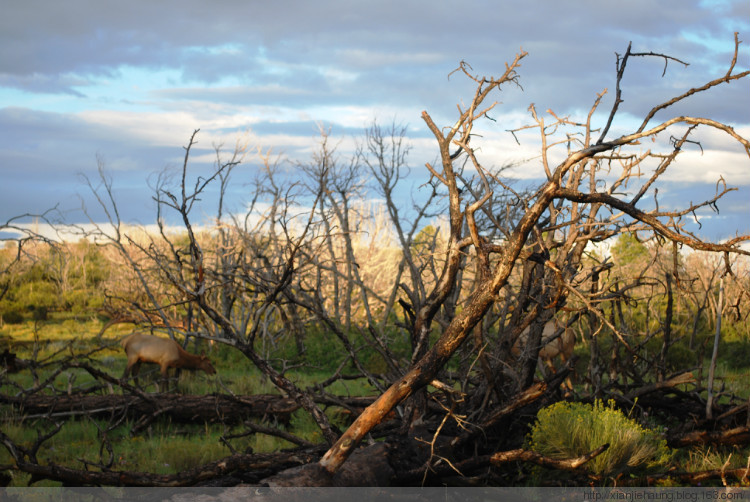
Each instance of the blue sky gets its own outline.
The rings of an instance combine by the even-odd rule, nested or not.
[[[41,211],[57,203],[70,221],[82,220],[78,195],[87,196],[78,174],[95,175],[98,155],[112,176],[125,219],[147,224],[155,218],[146,179],[167,166],[179,164],[191,131],[201,128],[195,168],[209,170],[214,143],[233,145],[239,136],[264,149],[271,147],[294,161],[306,162],[316,144],[318,123],[330,127],[343,155],[370,121],[407,123],[412,145],[410,160],[416,179],[427,179],[422,166],[435,158],[435,149],[419,115],[425,109],[442,125],[453,123],[456,103],[470,99],[473,86],[448,74],[464,59],[480,74],[499,74],[520,48],[530,52],[520,70],[522,89],[507,88],[495,113],[501,131],[529,122],[528,106],[583,118],[598,92],[614,86],[615,53],[623,53],[632,40],[633,50],[666,53],[690,63],[687,68],[672,63],[662,79],[662,61],[631,60],[624,80],[622,118],[614,127],[623,131],[656,103],[725,73],[736,30],[744,41],[738,66],[744,70],[750,63],[750,1],[643,0],[511,1],[287,1],[267,2],[238,0],[131,2],[79,0],[60,1],[4,1],[0,30],[0,223],[17,214]],[[660,191],[663,205],[712,195],[719,174],[742,191],[720,205],[721,215],[708,214],[716,236],[750,232],[750,159],[724,138],[709,134],[703,148],[717,156],[694,154],[669,173]],[[746,137],[750,136],[750,82],[712,91],[675,110],[728,122]],[[483,149],[488,165],[528,158],[532,144],[519,148],[507,133],[488,137]],[[532,163],[516,174],[531,177],[539,166]],[[254,163],[250,158],[245,174],[251,175]]]

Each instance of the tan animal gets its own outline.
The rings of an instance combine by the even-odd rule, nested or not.
[[[575,344],[575,335],[574,330],[563,321],[553,318],[544,325],[541,342],[542,345],[539,351],[539,360],[544,362],[554,373],[555,369],[553,362],[557,357],[561,358],[563,365],[572,356]],[[523,330],[510,351],[516,357],[520,356],[526,345],[530,330],[530,326]],[[553,338],[557,332],[562,329],[564,331],[557,337]]]
[[[193,355],[184,350],[178,343],[173,340],[150,335],[136,333],[128,336],[122,340],[121,344],[125,350],[127,357],[127,365],[122,378],[127,378],[129,373],[136,378],[142,362],[159,364],[162,377],[166,381],[168,368],[180,368],[192,370],[201,370],[212,376],[216,371],[209,360],[205,355]]]

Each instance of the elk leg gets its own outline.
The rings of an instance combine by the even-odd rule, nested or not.
[[[548,376],[548,374],[545,368],[546,361],[541,358],[538,358],[537,363],[537,368],[542,376],[542,380],[547,380]],[[554,368],[552,367],[553,372],[554,374]]]
[[[164,365],[166,366],[161,366],[161,382],[163,383],[165,391],[167,394],[169,391],[169,380],[168,376],[169,366]],[[157,382],[157,391],[160,391],[159,386]]]
[[[574,365],[571,369],[571,371],[570,376],[567,377],[563,383],[563,386],[569,391],[573,391],[573,389],[572,376],[575,375],[575,369]],[[561,358],[562,364],[565,365],[567,364],[568,358],[564,355],[562,355]]]
[[[140,387],[139,380],[138,376],[141,364],[141,360],[138,360],[131,366],[130,371],[132,378],[133,376],[134,382],[136,387]]]

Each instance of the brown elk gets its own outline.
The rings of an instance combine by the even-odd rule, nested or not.
[[[162,377],[166,382],[168,368],[179,368],[193,370],[201,370],[210,375],[216,374],[216,370],[205,355],[193,355],[184,350],[178,343],[173,340],[150,335],[135,333],[124,338],[121,342],[127,356],[127,365],[122,378],[126,378],[129,373],[136,378],[142,362],[159,364]]]
[[[553,318],[544,325],[538,359],[543,362],[554,372],[556,372],[553,360],[560,357],[564,365],[573,354],[575,343],[575,335],[574,330],[563,321]],[[511,349],[512,354],[517,357],[525,350],[530,330],[530,325],[523,330]],[[542,371],[542,365],[538,366]]]

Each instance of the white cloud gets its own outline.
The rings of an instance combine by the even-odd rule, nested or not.
[[[721,177],[729,185],[750,185],[750,161],[747,154],[734,151],[714,150],[704,150],[704,152],[696,151],[686,152],[679,157],[679,161],[665,172],[663,178],[668,181],[677,181],[685,183],[717,183]]]
[[[91,110],[78,113],[78,117],[90,125],[111,131],[110,134],[118,134],[128,141],[137,141],[145,145],[155,145],[173,147],[177,150],[185,143],[186,135],[194,129],[200,127],[200,121],[194,116],[185,112],[158,113],[154,112],[131,112],[107,110]]]
[[[47,207],[52,196],[67,196],[76,172],[94,169],[96,153],[102,154],[111,170],[140,176],[181,160],[184,146],[193,130],[201,129],[193,159],[202,165],[213,161],[212,143],[231,143],[250,128],[249,144],[273,148],[303,162],[317,144],[316,121],[332,127],[342,155],[352,152],[362,127],[374,120],[408,124],[415,176],[436,157],[436,145],[419,116],[426,109],[441,127],[455,122],[456,104],[469,101],[476,87],[460,75],[447,76],[463,59],[471,64],[476,74],[499,74],[521,46],[530,52],[519,71],[523,92],[510,85],[492,99],[502,100],[493,116],[499,122],[483,124],[476,141],[482,163],[498,167],[509,162],[528,161],[513,174],[521,179],[541,177],[538,130],[518,132],[519,145],[508,131],[532,121],[525,108],[534,101],[540,113],[550,107],[560,114],[583,110],[574,120],[583,120],[598,91],[610,87],[595,123],[601,128],[614,98],[614,52],[622,53],[631,39],[635,51],[656,51],[685,59],[692,64],[687,69],[672,63],[663,79],[661,59],[635,58],[628,63],[623,89],[622,115],[613,125],[610,137],[628,130],[645,111],[662,100],[723,74],[731,57],[733,30],[747,31],[750,7],[747,2],[722,2],[721,7],[698,0],[632,0],[624,10],[620,4],[581,0],[573,6],[553,0],[533,0],[522,7],[469,0],[461,5],[461,12],[470,13],[471,24],[463,23],[454,4],[428,1],[336,2],[296,3],[291,16],[285,3],[217,1],[209,4],[196,0],[106,4],[92,0],[73,0],[39,7],[29,2],[10,3],[0,18],[0,44],[14,49],[0,54],[0,124],[6,133],[0,140],[0,214],[14,214],[20,201]],[[664,178],[681,182],[713,183],[720,174],[730,183],[748,183],[747,158],[721,134],[701,130],[703,157],[690,145]],[[730,122],[747,138],[750,95],[747,82],[725,86],[668,112],[696,114]],[[553,165],[564,156],[564,146],[551,152]],[[36,189],[26,196],[18,195],[32,185]],[[737,66],[747,67],[746,51]]]

